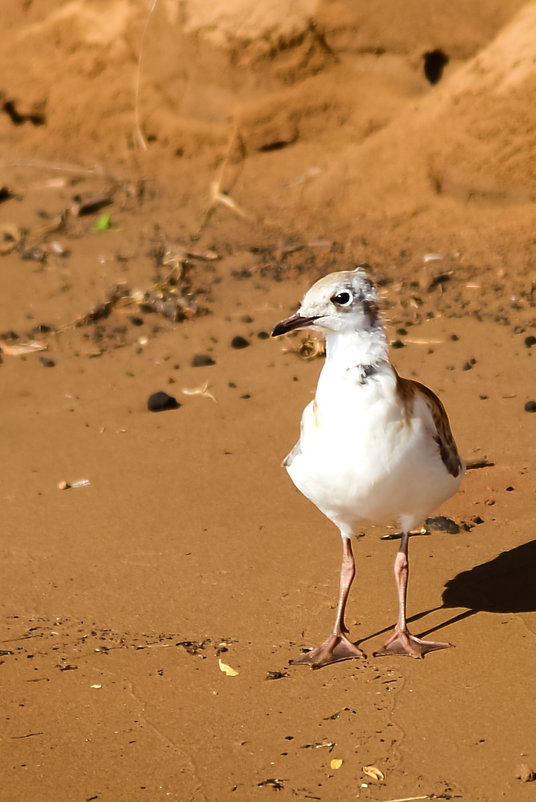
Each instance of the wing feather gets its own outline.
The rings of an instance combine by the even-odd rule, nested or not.
[[[408,418],[413,410],[415,399],[420,396],[430,411],[435,429],[435,440],[438,446],[440,457],[447,470],[453,477],[457,477],[462,469],[463,464],[458,452],[451,429],[447,413],[442,403],[435,393],[423,384],[417,381],[403,378],[397,374],[397,391],[406,411]]]

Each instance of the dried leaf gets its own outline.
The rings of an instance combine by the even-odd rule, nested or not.
[[[330,768],[334,770],[335,770],[339,769],[342,765],[344,760],[340,759],[335,759],[335,758],[330,761]]]
[[[0,347],[6,355],[18,356],[45,350],[48,348],[48,344],[35,341],[30,341],[22,343],[13,344],[9,344],[3,341],[0,341]]]
[[[295,353],[303,359],[306,360],[311,360],[325,355],[325,345],[323,339],[314,337],[307,337],[302,339],[297,345],[282,346],[282,351],[286,353]]]
[[[208,391],[208,380],[201,385],[197,387],[191,388],[183,388],[182,391],[185,395],[195,396],[197,395],[211,399],[213,402],[217,403],[216,399],[212,393]]]
[[[238,676],[239,672],[232,668],[232,667],[225,663],[219,657],[218,661],[220,670],[228,676],[233,677]]]
[[[375,766],[371,765],[363,767],[362,771],[368,776],[380,782],[383,782],[385,778],[383,772]]]

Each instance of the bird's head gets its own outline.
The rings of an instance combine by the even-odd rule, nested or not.
[[[309,328],[321,331],[323,334],[353,332],[375,329],[379,324],[379,303],[377,290],[375,284],[363,269],[367,265],[359,265],[355,270],[337,272],[327,275],[315,283],[306,294],[297,313],[277,324],[271,333],[273,337],[295,330]]]

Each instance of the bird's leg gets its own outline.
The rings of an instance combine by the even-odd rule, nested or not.
[[[375,657],[394,654],[421,657],[428,652],[448,647],[452,644],[444,642],[425,641],[410,634],[407,627],[406,614],[406,601],[409,570],[408,549],[409,532],[403,532],[400,547],[395,559],[394,571],[398,594],[399,608],[398,620],[393,634],[379,651],[373,653]]]
[[[337,662],[360,657],[365,657],[364,653],[353,643],[345,635],[349,631],[345,624],[344,618],[347,599],[355,574],[355,563],[352,551],[350,538],[343,535],[343,552],[340,576],[340,589],[336,617],[333,632],[320,646],[307,652],[291,662],[298,665],[307,665],[316,669]]]

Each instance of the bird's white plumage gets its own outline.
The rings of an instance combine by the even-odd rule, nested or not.
[[[456,491],[463,474],[461,468],[456,477],[450,474],[442,460],[436,438],[436,426],[426,402],[417,389],[411,406],[405,405],[399,393],[399,378],[388,360],[388,344],[376,311],[367,317],[360,308],[354,312],[336,308],[330,298],[349,286],[357,300],[365,284],[369,304],[376,302],[368,277],[361,271],[337,273],[323,279],[307,293],[298,314],[304,318],[320,315],[313,326],[322,330],[326,338],[326,361],[320,375],[315,398],[304,410],[299,441],[284,463],[297,488],[347,534],[359,520],[401,520],[406,527],[414,526]],[[371,375],[363,376],[366,366]]]
[[[395,376],[389,365],[383,365],[363,384],[360,379],[361,369],[342,367],[328,359],[320,377],[315,400],[305,408],[302,418],[300,440],[286,462],[287,470],[297,488],[345,532],[350,532],[357,520],[402,520],[410,528],[425,517],[456,491],[461,479],[461,470],[457,478],[448,473],[434,438],[435,426],[425,402],[416,398],[411,415],[407,417],[397,397]]]

